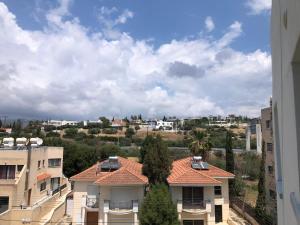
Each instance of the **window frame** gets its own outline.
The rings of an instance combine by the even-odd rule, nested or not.
[[[40,192],[45,191],[47,187],[47,183],[48,182],[44,181],[40,183]]]
[[[222,196],[222,186],[214,186],[214,195],[217,196]]]
[[[56,168],[61,167],[62,161],[62,159],[60,158],[51,158],[49,159],[48,160],[48,167],[51,168]],[[60,162],[58,163],[56,163],[56,162],[57,159],[57,162]]]

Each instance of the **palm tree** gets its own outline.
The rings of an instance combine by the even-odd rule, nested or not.
[[[191,152],[194,156],[202,156],[203,161],[207,161],[209,156],[209,152],[211,151],[212,144],[210,143],[209,138],[207,134],[203,132],[195,130],[193,130],[192,133],[192,141],[189,147],[189,148]]]

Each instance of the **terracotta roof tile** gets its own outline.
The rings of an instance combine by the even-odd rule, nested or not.
[[[131,160],[120,157],[117,157],[121,165],[120,169],[110,172],[97,171],[99,164],[96,164],[84,171],[78,174],[71,177],[70,179],[74,181],[93,181],[97,184],[104,185],[125,185],[144,184],[148,184],[148,178],[142,174],[142,164],[138,163]]]
[[[51,178],[51,175],[47,173],[42,173],[38,175],[37,176],[37,181],[41,181],[46,179]]]
[[[225,177],[226,178],[233,178],[234,174],[229,173],[219,168],[209,165],[209,166],[208,170],[197,170],[192,168],[191,165],[191,157],[190,157],[179,160],[175,161],[174,160],[171,173],[167,180],[170,185],[177,185],[182,184],[180,185],[188,184],[192,185],[193,184],[218,184],[221,182],[217,180],[215,178]]]

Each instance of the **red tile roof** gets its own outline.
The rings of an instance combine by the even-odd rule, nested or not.
[[[167,180],[170,185],[198,185],[196,184],[209,185],[220,184],[221,182],[215,179],[218,178],[233,178],[235,174],[232,174],[214,166],[210,165],[209,164],[208,170],[197,170],[192,168],[191,165],[191,161],[192,159],[193,158],[190,157],[179,160],[173,162],[173,167],[170,175]]]
[[[51,175],[47,173],[42,173],[38,175],[37,176],[37,181],[41,181],[47,179],[51,177]]]
[[[110,172],[105,172],[97,170],[101,164],[96,164],[84,171],[78,174],[71,177],[70,179],[73,181],[92,181],[96,184],[103,185],[112,185],[116,186],[120,185],[139,185],[148,184],[148,178],[142,174],[142,164],[135,162],[131,160],[120,157],[117,157],[121,165],[120,169]]]

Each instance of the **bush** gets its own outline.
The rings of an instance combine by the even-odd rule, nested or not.
[[[99,128],[90,128],[88,131],[89,134],[95,135],[100,133],[101,131],[101,129]]]
[[[106,134],[117,134],[117,129],[111,128],[105,128],[104,130],[103,128],[103,133]]]
[[[78,129],[76,128],[67,128],[66,130],[65,128],[65,133],[64,137],[67,138],[75,138],[75,137],[78,133]]]

